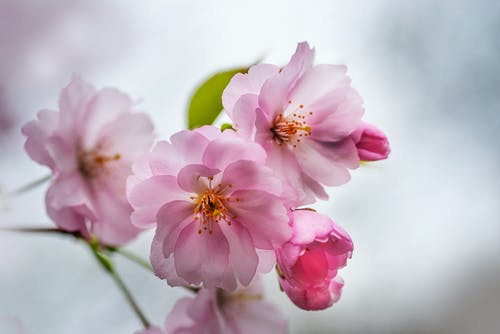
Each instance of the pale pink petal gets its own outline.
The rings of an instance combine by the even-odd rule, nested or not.
[[[180,330],[187,329],[194,325],[194,321],[188,314],[188,310],[194,299],[190,297],[185,297],[178,300],[175,304],[172,310],[167,317],[165,321],[165,327],[166,333],[170,334],[174,334],[179,333]]]
[[[66,231],[77,231],[85,229],[85,216],[78,213],[84,208],[80,207],[65,207],[56,209],[49,205],[46,206],[48,216],[55,222],[57,226]],[[49,193],[48,191],[46,195],[50,196]]]
[[[84,113],[86,112],[86,106],[89,100],[93,97],[96,92],[94,87],[77,76],[73,76],[72,80],[61,92],[59,101],[60,121],[58,130],[63,136],[68,135],[79,135],[82,123],[80,123]]]
[[[290,97],[294,104],[303,104],[306,108],[316,101],[339,87],[350,85],[350,78],[345,75],[347,69],[345,66],[335,65],[317,65],[304,73],[298,81]]]
[[[251,67],[248,74],[239,73],[234,76],[233,77],[223,92],[222,99],[224,108],[229,114],[231,116],[234,107],[237,101],[242,95],[251,94],[257,95],[259,92],[264,82],[270,77],[278,73],[279,69],[277,66],[268,64],[258,64]]]
[[[258,266],[256,272],[259,273],[267,273],[274,269],[276,262],[276,254],[274,250],[271,250],[257,249],[256,252],[259,259],[258,262],[259,260]]]
[[[296,52],[292,56],[288,64],[284,67],[282,71],[282,75],[286,78],[290,87],[293,87],[295,84],[297,79],[302,76],[305,71],[309,70],[312,66],[314,55],[314,50],[310,48],[307,42],[302,42],[297,45]]]
[[[180,188],[187,192],[194,193],[201,193],[207,186],[204,180],[200,180],[200,177],[204,177],[204,178],[216,175],[220,172],[218,169],[212,169],[207,167],[203,165],[195,164],[191,164],[193,165],[188,165],[182,168],[179,172],[177,179]]]
[[[170,138],[171,143],[161,141],[156,144],[151,154],[150,165],[151,169],[154,174],[158,174],[177,175],[177,174],[181,168],[188,164],[197,164],[201,163],[202,156],[209,141],[202,135],[194,131],[185,130],[172,135]]]
[[[177,183],[177,179],[173,176],[167,175],[158,175],[145,180],[139,183],[129,191],[128,199],[135,210],[132,214],[131,219],[134,225],[145,228],[153,227],[156,222],[156,216],[161,206],[166,203],[177,199],[185,194],[179,187]]]
[[[78,173],[75,172],[71,173],[61,174],[53,180],[48,190],[47,197],[47,204],[55,209],[59,209],[65,207],[81,205],[85,205],[89,207],[93,207],[90,200],[91,196],[87,184],[83,178]]]
[[[141,230],[132,224],[130,220],[130,216],[132,209],[126,200],[124,194],[120,195],[115,192],[110,188],[101,186],[98,190],[94,191],[93,195],[96,218],[92,225],[91,232],[97,236],[103,243],[116,246],[124,244],[134,238]]]
[[[334,186],[342,185],[350,179],[350,175],[347,168],[353,169],[359,167],[359,159],[355,145],[351,139],[348,138],[340,142],[318,142],[310,140],[304,140],[295,150],[298,162],[301,167],[307,174],[325,185]]]
[[[293,227],[293,236],[291,240],[292,243],[305,245],[313,242],[317,238],[325,238],[331,233],[334,228],[334,223],[328,216],[319,214],[311,215],[310,211],[306,210],[295,210],[293,213],[294,220]]]
[[[276,75],[267,80],[264,84],[261,90],[259,97],[259,105],[264,113],[270,118],[273,119],[279,114],[283,112],[283,107],[288,104],[290,87],[289,86],[289,81],[280,75]]]
[[[256,253],[253,241],[250,235],[246,229],[238,224],[234,223],[229,226],[223,222],[220,222],[220,227],[226,238],[229,245],[229,257],[236,277],[241,284],[245,286],[251,282],[255,275],[258,263],[258,257]]]
[[[364,110],[362,105],[362,101],[357,92],[350,87],[346,86],[335,90],[329,93],[306,108],[306,111],[313,113],[308,118],[308,123],[311,127],[312,131],[309,138],[318,141],[339,141],[344,139],[352,133],[359,126]]]
[[[225,270],[229,263],[229,246],[227,240],[216,223],[214,225],[212,234],[206,233],[198,233],[199,228],[198,223],[194,222],[186,226],[181,232],[175,246],[174,253],[175,265],[177,273],[188,282],[192,284],[199,284],[202,282],[208,288],[212,288],[219,285],[222,279]]]
[[[283,205],[279,198],[266,192],[257,190],[243,190],[234,192],[231,196],[230,211],[236,216],[235,220],[247,228],[257,248],[266,249],[270,249],[277,248],[290,239],[291,235],[291,228],[288,226],[289,218],[287,210]]]
[[[283,334],[287,333],[287,323],[284,317],[275,306],[268,302],[264,301],[246,302],[243,310],[236,308],[228,308],[227,312],[228,316],[228,327],[234,330],[230,333],[239,334],[252,334],[256,333],[263,334]]]
[[[42,110],[37,113],[37,120],[31,121],[22,127],[22,134],[27,137],[24,147],[30,158],[39,163],[47,166],[52,169],[54,169],[54,162],[46,148],[45,144],[49,137],[57,127],[59,120],[59,115],[56,111],[46,110]]]
[[[116,154],[120,154],[122,159],[127,161],[128,165],[134,163],[138,157],[151,148],[154,138],[153,131],[154,127],[151,121],[147,115],[142,113],[122,113],[115,118],[112,122],[109,122],[97,132],[97,141],[103,148],[103,153],[112,156]]]
[[[224,131],[224,137],[214,140],[207,146],[203,156],[203,164],[210,168],[213,168],[222,170],[232,163],[239,160],[251,160],[260,163],[264,163],[267,155],[260,145],[238,138],[235,134],[231,134],[232,131]]]
[[[100,133],[107,124],[114,121],[119,117],[131,111],[132,105],[133,102],[129,96],[116,89],[110,88],[106,88],[99,91],[87,101],[85,108],[86,108],[86,113],[82,115],[80,121],[83,126],[82,143],[85,148],[93,147],[98,144],[98,141]],[[152,126],[149,131],[150,133],[152,130]]]
[[[279,179],[277,179],[272,170],[256,162],[244,160],[241,160],[228,165],[224,172],[221,181],[222,185],[231,184],[232,189],[242,190],[247,189],[254,189],[264,191],[278,196],[282,195],[282,184]]]
[[[247,94],[242,96],[236,103],[234,107],[232,119],[233,121],[233,127],[246,138],[249,138],[253,135],[255,126],[256,110],[258,107],[258,95]]]
[[[208,140],[207,143],[220,137],[221,137],[221,129],[217,127],[210,125],[206,125],[194,129],[192,132],[196,133],[200,135],[201,135]]]
[[[155,234],[155,238],[162,238],[163,243],[162,248],[163,256],[168,257],[173,251],[178,237],[183,228],[189,224],[195,221],[193,214],[194,205],[187,201],[177,200],[164,204],[159,210],[157,216],[158,226]]]

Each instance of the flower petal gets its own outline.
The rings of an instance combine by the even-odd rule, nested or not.
[[[130,188],[128,199],[134,209],[131,218],[133,224],[139,227],[148,228],[153,227],[156,222],[156,216],[161,206],[166,203],[186,196],[185,192],[180,189],[174,176],[166,175],[156,175],[139,183],[131,189]]]
[[[193,284],[198,284],[202,282],[208,288],[223,287],[219,286],[222,280],[225,270],[229,263],[229,246],[227,240],[216,223],[214,225],[212,234],[205,233],[199,234],[199,230],[198,223],[191,223],[182,230],[176,243],[174,251],[175,266],[176,270],[180,277]]]
[[[221,221],[220,226],[222,231],[227,239],[229,246],[229,251],[230,261],[234,270],[235,275],[240,283],[245,286],[251,282],[255,275],[258,263],[258,259],[252,239],[246,228],[238,224],[233,224],[230,226]]]
[[[291,229],[288,225],[289,219],[288,213],[280,198],[266,192],[257,190],[240,190],[234,192],[231,197],[229,208],[232,213],[236,216],[235,220],[246,228],[249,232],[257,249],[270,249],[277,248],[290,239],[291,235]]]
[[[258,64],[251,67],[247,74],[239,73],[234,76],[233,77],[223,92],[222,99],[224,108],[231,118],[233,109],[233,108],[242,95],[249,94],[257,95],[259,92],[264,82],[270,77],[278,73],[279,69],[277,66],[269,64]]]

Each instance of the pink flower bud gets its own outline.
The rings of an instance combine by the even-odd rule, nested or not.
[[[277,251],[277,257],[281,286],[291,300],[299,307],[306,310],[319,310],[327,308],[337,301],[340,297],[343,282],[341,278],[337,276],[337,271],[346,265],[347,259],[351,257],[353,246],[352,242],[348,234],[328,217],[319,213],[307,210],[295,210],[293,214],[293,238]]]
[[[385,134],[380,130],[374,126],[370,124],[365,123],[360,127],[351,135],[357,147],[360,160],[365,161],[373,161],[382,160],[387,158],[390,152],[390,147],[389,142]]]

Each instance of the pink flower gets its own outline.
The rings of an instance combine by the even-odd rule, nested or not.
[[[341,278],[337,276],[337,271],[345,265],[353,250],[353,244],[348,234],[339,226],[326,216],[309,210],[295,210],[293,214],[293,235],[290,241],[277,251],[277,256],[280,278],[280,285],[292,301],[299,307],[306,310],[321,310],[330,306],[340,298],[343,282]]]
[[[131,172],[131,166],[134,160],[149,150],[153,140],[153,127],[147,115],[132,112],[133,102],[127,95],[115,89],[107,88],[98,91],[93,87],[76,76],[67,87],[62,90],[59,101],[59,111],[43,110],[38,113],[38,119],[27,123],[21,130],[26,137],[25,149],[31,158],[41,164],[48,166],[53,171],[53,178],[46,195],[46,205],[48,214],[60,228],[69,231],[79,231],[87,237],[94,236],[106,244],[121,245],[137,235],[140,230],[130,223],[131,206],[127,202],[125,191],[126,179]]]
[[[321,185],[336,186],[346,183],[350,178],[349,170],[359,167],[359,159],[356,147],[350,135],[358,126],[364,111],[361,99],[358,94],[350,85],[345,66],[325,65],[312,66],[314,51],[305,43],[300,43],[290,61],[282,70],[274,65],[260,64],[251,68],[248,74],[236,74],[223,93],[223,105],[235,126],[241,133],[254,139],[264,147],[268,155],[268,164],[275,170],[280,172],[289,185],[288,191],[296,193],[297,205],[313,202],[315,197],[326,199],[328,197]]]
[[[286,322],[283,317],[275,307],[264,300],[260,287],[254,283],[250,288],[240,289],[233,293],[229,293],[219,289],[215,290],[201,289],[195,297],[188,297],[180,299],[175,305],[172,311],[167,317],[165,325],[167,334],[197,334],[201,333],[208,334],[268,334],[279,334],[286,333]]]
[[[365,161],[373,161],[382,160],[387,158],[390,152],[390,147],[389,142],[387,138],[384,133],[373,125],[369,124],[362,124],[359,128],[354,131],[351,136],[356,144],[357,149],[360,160]]]
[[[276,178],[271,170],[263,165],[266,157],[264,150],[258,145],[240,138],[234,131],[221,132],[213,127],[205,127],[195,131],[181,131],[171,137],[171,143],[163,142],[158,143],[151,154],[134,167],[137,173],[129,181],[128,197],[134,209],[133,221],[136,225],[146,227],[157,226],[151,249],[151,261],[156,274],[161,278],[166,278],[170,285],[198,284],[202,283],[209,288],[218,287],[234,291],[238,282],[247,286],[259,270],[271,270],[274,259],[268,256],[291,237],[288,212],[282,201],[282,189],[280,180]]]

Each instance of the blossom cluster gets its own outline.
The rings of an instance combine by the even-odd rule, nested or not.
[[[62,230],[77,231],[87,238],[95,238],[105,245],[122,246],[143,230],[155,228],[150,258],[155,274],[172,286],[188,286],[201,288],[195,296],[179,300],[166,320],[165,329],[153,327],[142,333],[280,333],[285,331],[285,325],[272,306],[263,300],[257,277],[276,268],[280,286],[294,304],[305,310],[320,310],[330,306],[340,298],[343,282],[337,271],[345,266],[353,251],[353,243],[349,235],[330,218],[307,207],[318,199],[328,199],[324,186],[340,186],[350,179],[350,170],[359,167],[360,162],[385,159],[389,153],[388,139],[379,129],[361,120],[364,112],[362,100],[346,74],[346,66],[328,65],[313,65],[314,50],[306,43],[300,43],[295,53],[284,67],[267,64],[253,65],[247,73],[234,75],[222,96],[223,107],[233,126],[223,131],[212,125],[181,131],[171,136],[169,141],[159,141],[153,146],[153,125],[146,114],[134,111],[134,102],[122,92],[108,88],[97,90],[76,76],[60,94],[59,111],[41,110],[36,121],[29,122],[22,130],[27,138],[25,148],[32,159],[49,167],[54,174],[46,198],[47,213]]]

